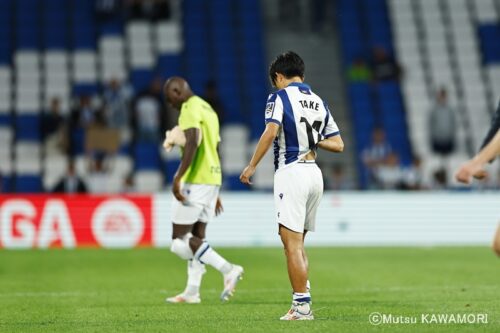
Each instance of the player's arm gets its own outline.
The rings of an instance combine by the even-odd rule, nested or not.
[[[250,178],[255,172],[257,166],[267,152],[271,146],[278,133],[280,127],[281,126],[273,122],[268,122],[265,129],[260,138],[258,142],[254,153],[247,167],[245,168],[240,176],[240,182],[247,184],[251,184]]]
[[[317,146],[322,149],[332,152],[336,153],[340,153],[342,152],[344,148],[344,144],[342,139],[340,135],[336,135],[328,138],[319,142]]]
[[[198,147],[198,142],[200,134],[200,129],[196,128],[189,128],[184,131],[186,141],[182,158],[179,166],[175,174],[173,182],[173,187],[172,191],[177,200],[181,201],[181,202],[185,200],[185,197],[181,194],[180,187],[180,181],[186,172],[193,161]]]
[[[486,146],[473,158],[462,165],[455,176],[458,181],[467,184],[471,183],[471,178],[480,176],[485,174],[483,168],[485,164],[499,155],[500,155],[500,130],[498,130],[496,134]]]

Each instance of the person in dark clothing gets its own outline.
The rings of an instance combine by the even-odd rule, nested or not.
[[[399,80],[400,74],[400,68],[394,58],[390,56],[386,50],[382,47],[375,47],[373,53],[373,77],[376,81],[380,81]]]
[[[60,193],[75,194],[77,193],[82,194],[87,193],[87,188],[85,184],[82,180],[76,173],[75,168],[74,162],[70,159],[68,166],[67,172],[65,176],[59,181],[53,189],[51,193]]]
[[[50,109],[47,113],[43,115],[43,139],[45,140],[56,133],[60,130],[64,123],[64,118],[61,114],[60,109],[60,101],[57,97],[51,98]]]
[[[210,80],[206,82],[203,98],[206,102],[208,102],[217,114],[219,119],[220,124],[224,124],[225,121],[224,116],[224,110],[223,105],[220,99],[218,91],[216,82],[214,80]]]

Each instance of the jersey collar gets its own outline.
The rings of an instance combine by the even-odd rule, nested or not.
[[[310,90],[310,86],[308,84],[297,82],[293,82],[289,84],[288,87],[291,86],[295,86],[301,88],[305,88],[309,90]]]

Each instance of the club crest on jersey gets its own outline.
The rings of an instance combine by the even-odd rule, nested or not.
[[[265,113],[266,118],[267,118],[271,117],[273,112],[275,103],[273,102],[269,102],[268,104],[267,102]]]

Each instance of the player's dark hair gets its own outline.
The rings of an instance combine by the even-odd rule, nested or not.
[[[275,86],[277,73],[283,74],[286,78],[291,78],[297,76],[304,79],[305,66],[304,62],[299,55],[292,51],[288,51],[277,56],[270,66],[269,71],[269,75],[271,82]]]

